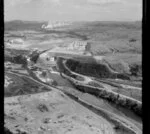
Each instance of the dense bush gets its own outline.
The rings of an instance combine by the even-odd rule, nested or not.
[[[36,63],[38,58],[39,58],[39,53],[37,52],[32,52],[34,53],[30,54],[30,60],[35,63]]]
[[[131,42],[135,42],[137,40],[133,38],[132,38],[128,41]]]
[[[115,78],[113,79],[118,78],[123,79],[130,80],[130,76],[126,74],[120,73],[118,74],[114,73],[111,71],[110,70],[105,64],[88,63],[81,63],[81,62],[69,59],[68,61],[67,59],[66,65],[73,71],[77,73],[89,76],[100,78]]]
[[[4,127],[4,133],[7,134],[13,134],[8,128]]]
[[[126,74],[117,74],[117,78],[128,80],[130,80],[130,76]]]
[[[107,78],[111,78],[116,77],[114,76],[116,75],[111,72],[110,71],[106,66],[107,65],[100,64],[96,64],[92,63],[94,64],[86,63],[81,63],[77,61],[69,60],[67,60],[66,64],[72,71],[85,75],[96,77]]]
[[[59,84],[55,81],[53,81],[52,84],[53,86],[57,86]]]
[[[6,61],[13,62],[13,57],[7,56],[5,54],[4,60]]]
[[[22,64],[26,65],[27,63],[27,62],[26,58],[22,55],[18,55],[13,58],[14,63],[21,64]]]
[[[25,57],[26,56],[24,56],[20,54],[15,56],[10,56],[6,55],[5,57],[5,61],[7,61],[18,64],[22,64],[23,66],[23,67],[27,65],[27,61]]]
[[[118,99],[119,104],[123,106],[126,106],[126,99],[121,98],[120,96]]]
[[[142,73],[142,66],[135,64],[136,65],[131,65],[130,68],[131,75],[136,76],[143,74]]]

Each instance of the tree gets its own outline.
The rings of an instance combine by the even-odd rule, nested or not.
[[[46,77],[47,73],[46,71],[42,71],[42,76],[45,77]]]

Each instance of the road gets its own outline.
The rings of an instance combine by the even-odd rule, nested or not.
[[[64,67],[71,73],[78,76],[82,77],[84,80],[85,81],[80,81],[73,78],[70,79],[73,80],[74,83],[77,83],[81,85],[93,88],[96,88],[94,87],[89,85],[85,85],[83,84],[88,84],[88,82],[93,81],[92,78],[88,77],[84,75],[79,74],[71,71],[66,65],[65,63],[66,63],[65,59],[63,62]],[[142,104],[142,102],[140,101],[125,95],[118,93],[115,92],[110,89],[106,89],[105,88],[102,90],[108,90],[106,91],[110,90],[108,91],[111,92],[116,95],[120,94],[118,95],[122,97],[124,98],[127,98],[136,102],[140,104]],[[96,87],[100,90],[101,90],[103,89],[101,88]],[[105,84],[104,86],[106,87]]]
[[[101,110],[109,114],[113,117],[115,117],[116,121],[117,120],[122,124],[128,128],[133,131],[137,134],[142,134],[142,131],[131,122],[126,119],[122,117],[117,115],[118,114],[114,114],[108,111],[106,111],[106,110],[96,106],[93,105],[91,106],[97,109]],[[50,88],[54,90],[56,90],[61,93],[65,94],[65,92],[61,89],[47,85],[36,80],[31,77],[24,75],[19,74],[12,72],[9,71],[8,73],[16,75],[22,77],[22,76],[32,80],[37,83],[46,87]],[[78,101],[80,101],[88,105],[92,105],[90,104],[79,98],[78,97]]]
[[[34,131],[42,130],[39,128],[43,128],[44,132],[38,132],[41,133],[56,133],[48,130],[57,130],[58,133],[80,133],[84,132],[90,134],[94,133],[95,134],[101,133],[115,134],[115,129],[114,131],[113,125],[104,118],[103,117],[96,114],[82,105],[72,100],[71,98],[61,91],[57,89],[50,86],[48,86],[36,80],[34,80],[35,82],[40,84],[53,90],[50,92],[46,92],[29,95],[22,95],[14,97],[5,98],[5,104],[6,115],[10,115],[16,119],[13,124],[10,119],[6,118],[5,122],[7,127],[13,132],[13,129],[24,130],[28,132],[26,133],[35,133],[33,134],[39,133]],[[38,104],[45,104],[48,108],[49,110],[41,113],[41,114],[37,111],[36,111],[34,106]],[[32,78],[20,74],[8,72],[9,73],[15,75],[15,76],[24,77],[28,78],[29,80],[33,80]],[[27,116],[29,120],[25,122],[21,120],[20,121],[20,117],[24,120]],[[46,123],[42,121],[46,119],[48,119],[48,123]],[[17,124],[19,127],[15,128]],[[87,118],[88,116],[93,118]],[[70,130],[69,128],[75,128]],[[63,119],[59,118],[63,117]],[[21,129],[19,129],[20,127],[21,125]],[[61,114],[61,117],[57,117],[60,116]],[[16,104],[15,106],[13,105]],[[16,114],[11,114],[14,113]],[[51,124],[46,124],[49,123]],[[66,130],[68,131],[63,131]]]

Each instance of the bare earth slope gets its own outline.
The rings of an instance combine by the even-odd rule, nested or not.
[[[10,129],[14,133],[20,130],[20,131],[32,134],[37,134],[41,132],[52,134],[65,134],[63,133],[72,134],[78,134],[76,133],[85,134],[99,134],[103,133],[103,134],[107,133],[111,134],[114,133],[113,130],[112,125],[101,117],[93,113],[77,103],[70,99],[65,95],[64,94],[54,90],[51,91],[51,92],[35,94],[36,95],[28,95],[6,98],[5,99],[5,124],[9,130]]]
[[[141,57],[142,53],[141,36],[141,22],[100,22],[96,21],[92,22],[74,22],[70,25],[63,28],[50,30],[42,28],[42,25],[46,25],[48,22],[11,21],[5,23],[5,89],[5,99],[4,103],[5,109],[5,129],[11,133],[16,134],[69,134],[99,134],[112,133],[123,134],[121,133],[129,134],[131,131],[125,131],[125,127],[120,127],[120,124],[112,123],[111,119],[115,117],[116,120],[120,119],[120,123],[135,129],[134,133],[142,134],[142,119],[129,110],[123,109],[116,103],[116,105],[107,101],[102,98],[99,98],[87,92],[82,92],[77,89],[70,80],[65,78],[62,74],[62,70],[58,68],[58,60],[61,56],[66,60],[71,59],[77,61],[67,66],[72,72],[69,77],[70,79],[75,77],[81,84],[88,84],[88,86],[97,86],[102,88],[109,89],[113,91],[141,101],[142,96],[141,94],[142,70]],[[78,101],[68,96],[67,92],[74,93],[72,97],[76,97]],[[56,81],[54,88],[52,88],[52,84],[47,79]],[[111,113],[110,115],[116,114],[115,115],[107,118],[106,113]],[[49,74],[42,78],[42,80],[37,78],[45,74]],[[103,115],[98,108],[103,109]],[[72,42],[82,42],[76,44]],[[100,101],[105,103],[101,105]],[[85,80],[80,76],[84,76]],[[59,90],[63,91],[64,93],[60,92]],[[88,44],[85,46],[82,44]]]

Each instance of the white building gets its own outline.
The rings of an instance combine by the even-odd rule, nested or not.
[[[84,51],[86,48],[87,42],[83,41],[76,41],[74,42],[73,42],[68,46],[68,50],[77,50]]]
[[[71,22],[64,22],[57,21],[53,22],[49,22],[48,25],[42,25],[42,28],[47,29],[51,29],[60,28],[66,26],[71,25]]]

